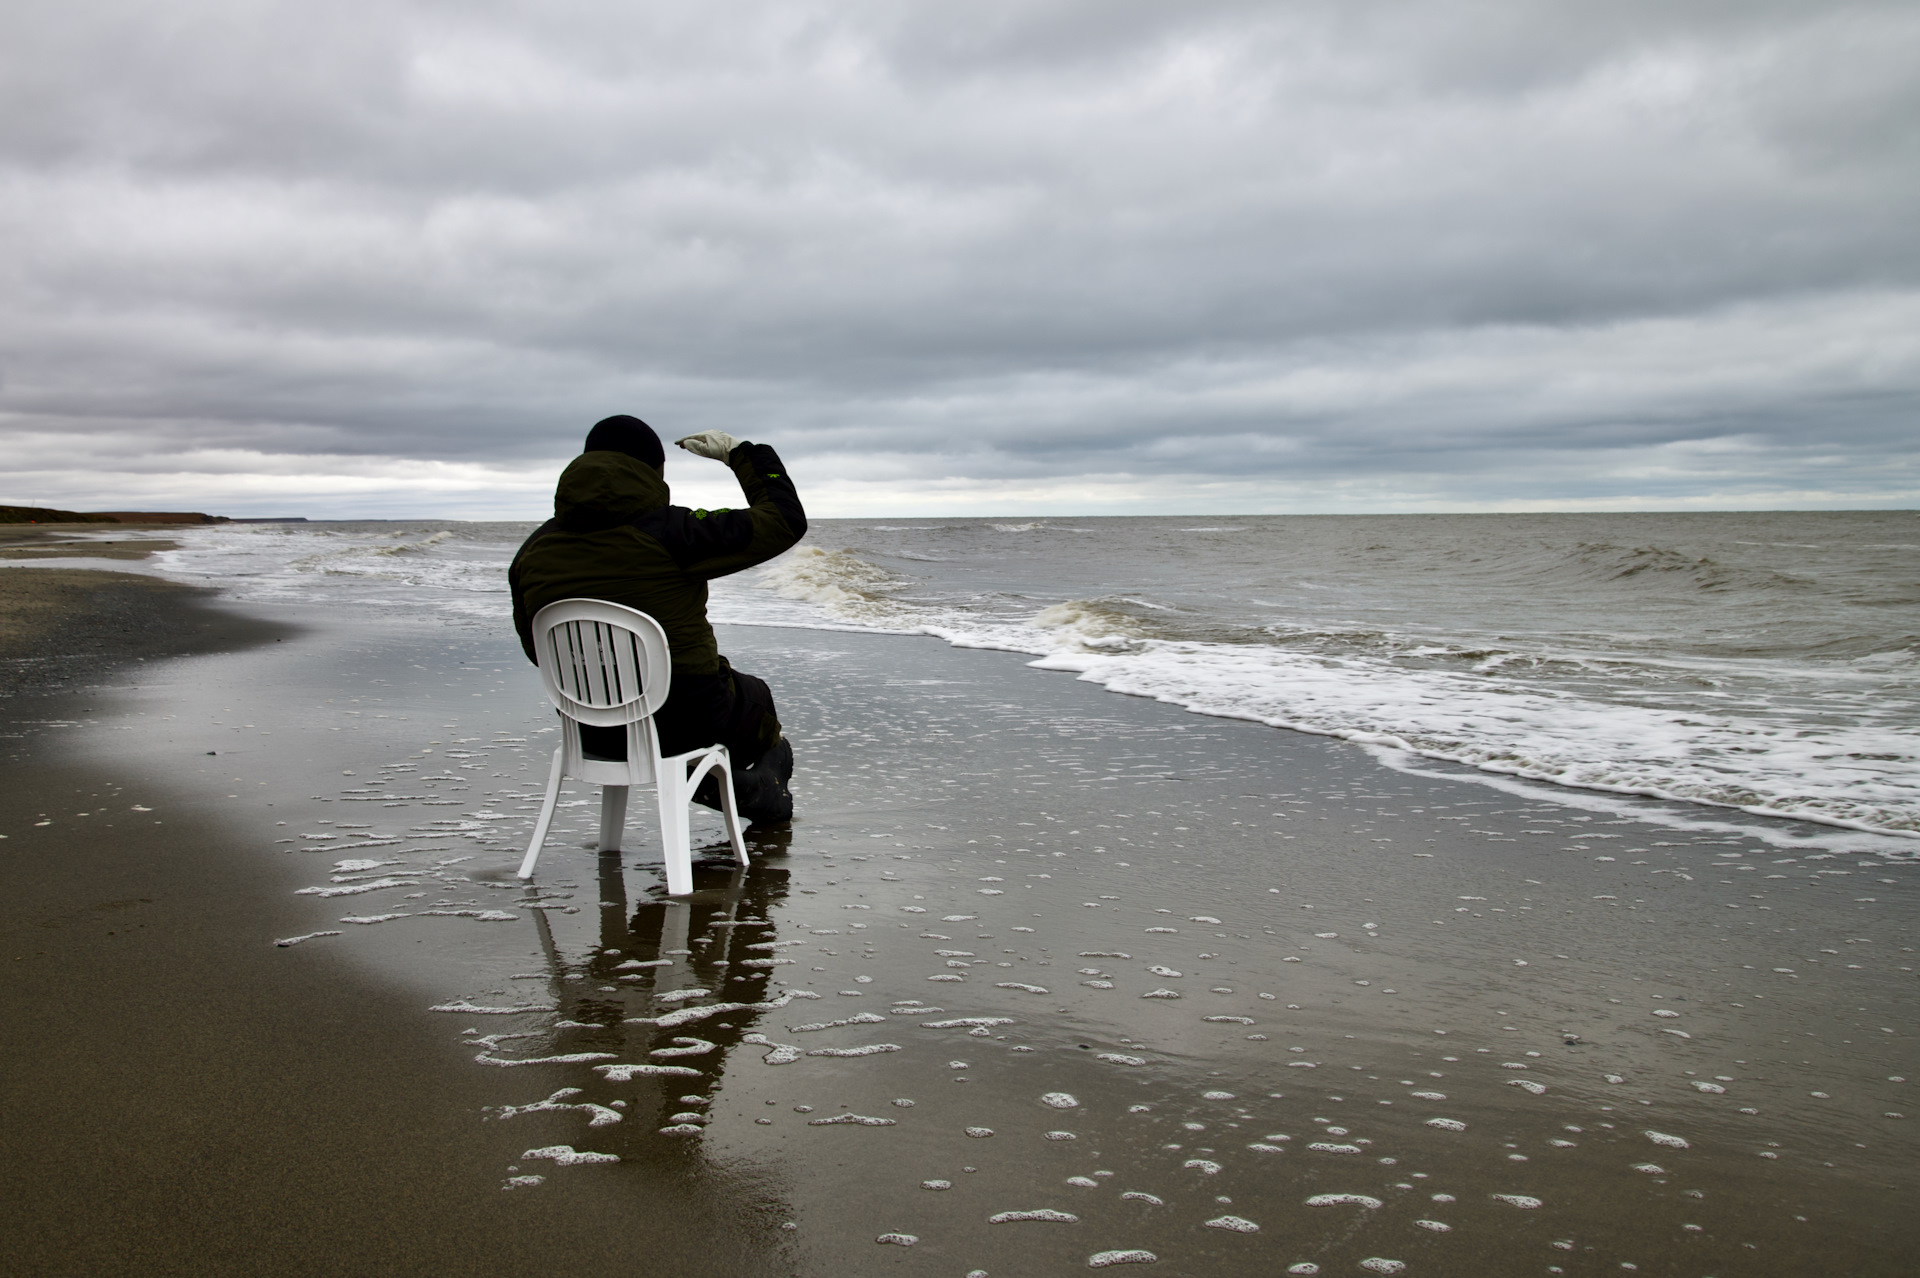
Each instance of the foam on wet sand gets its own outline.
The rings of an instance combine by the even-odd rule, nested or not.
[[[685,1159],[760,1169],[760,1218],[795,1224],[820,1272],[849,1271],[884,1238],[996,1272],[1015,1255],[1072,1267],[1162,1262],[1212,1273],[1450,1271],[1458,1254],[1531,1256],[1568,1236],[1610,1261],[1647,1267],[1679,1246],[1786,1267],[1840,1246],[1863,1274],[1904,1246],[1904,1219],[1881,1211],[1906,1162],[1899,1039],[1893,992],[1905,987],[1900,885],[1850,888],[1873,869],[1843,856],[1773,869],[1763,848],[1742,844],[1739,870],[1698,839],[1480,785],[1389,772],[1354,748],[1122,701],[1000,658],[886,638],[730,631],[725,644],[742,668],[772,671],[803,762],[795,780],[805,819],[743,875],[709,864],[686,903],[659,898],[647,804],[636,800],[627,854],[597,857],[593,803],[562,809],[539,880],[523,888],[509,874],[541,783],[542,715],[498,635],[460,641],[479,669],[380,663],[383,749],[313,730],[300,747],[332,750],[340,785],[278,786],[255,854],[299,863],[272,820],[317,833],[387,763],[388,790],[461,811],[427,824],[400,807],[346,841],[384,843],[377,864],[339,864],[371,926],[325,943],[425,996],[420,1020],[450,1037],[481,1016],[512,1032],[474,1056],[519,1093],[499,1162],[474,1173],[528,1201]],[[1752,1210],[1753,1192],[1772,1186],[1807,1202],[1805,1223]],[[867,1010],[774,1023],[776,1011],[817,999]],[[1821,1017],[1840,1002],[1869,1009],[1845,1044]],[[309,876],[286,889],[320,927],[331,914]],[[448,678],[488,692],[454,709],[433,703]],[[522,1158],[565,1168],[541,1181],[514,1170]],[[1791,1061],[1768,1044],[1783,1028],[1801,1036]]]

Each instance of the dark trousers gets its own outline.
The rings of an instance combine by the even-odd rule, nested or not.
[[[726,746],[736,768],[752,766],[781,740],[781,730],[770,688],[762,678],[734,670],[723,656],[718,674],[690,674],[674,671],[669,697],[654,718],[662,755],[668,757],[717,743]],[[625,759],[625,729],[580,726],[583,751],[592,756],[605,759]]]

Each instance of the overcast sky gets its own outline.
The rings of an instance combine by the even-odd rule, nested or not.
[[[778,446],[817,514],[1914,507],[1920,490],[1920,4],[1823,0],[1440,0],[1436,3],[1035,0],[640,3],[636,0],[15,0],[0,51],[0,502],[260,514],[541,518],[556,474],[596,418],[630,411],[669,437],[713,427]],[[726,502],[716,464],[676,457],[667,472],[682,498]]]

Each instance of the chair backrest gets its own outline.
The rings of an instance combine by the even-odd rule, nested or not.
[[[638,610],[601,600],[568,598],[545,606],[535,616],[532,623],[538,666],[546,691],[561,713],[579,722],[597,726],[616,726],[650,718],[665,702],[670,691],[671,669],[666,633],[655,619]]]

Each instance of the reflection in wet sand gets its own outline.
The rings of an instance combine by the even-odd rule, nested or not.
[[[774,971],[790,961],[775,957],[769,907],[787,895],[787,869],[758,861],[750,871],[718,858],[731,851],[723,841],[696,851],[694,894],[672,899],[657,888],[636,903],[630,900],[620,854],[598,858],[599,921],[598,944],[572,957],[562,951],[544,909],[533,909],[555,1017],[547,1047],[552,1055],[576,1057],[601,1077],[594,1093],[619,1085],[620,1093],[603,1098],[575,1088],[568,1106],[510,1107],[513,1113],[571,1107],[591,1114],[595,1126],[611,1126],[610,1113],[632,1124],[635,1134],[697,1135],[708,1121],[707,1106],[733,1052],[747,1043],[760,1016],[794,998],[774,992]],[[661,1143],[647,1139],[642,1155],[632,1137],[608,1135],[601,1143],[622,1146],[620,1157],[658,1156]]]

